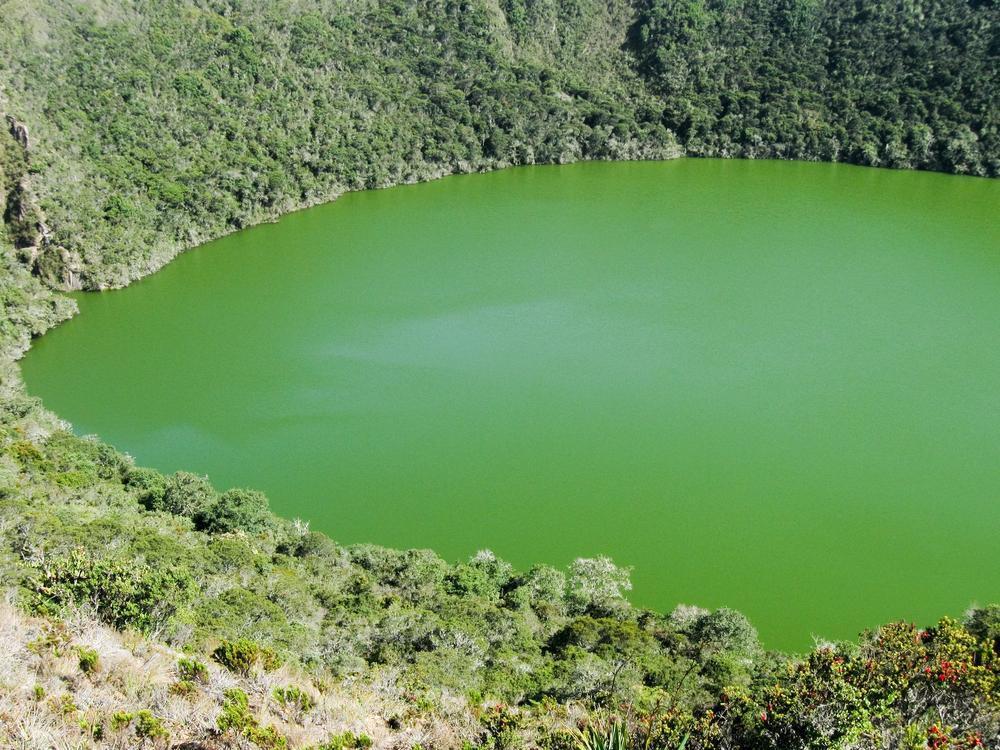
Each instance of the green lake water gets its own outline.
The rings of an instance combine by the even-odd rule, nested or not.
[[[341,542],[431,548],[452,560],[488,547],[520,566],[605,554],[634,569],[634,602],[666,611],[679,602],[738,608],[748,614],[769,646],[799,650],[815,636],[842,638],[889,619],[928,620],[1000,597],[1000,181],[807,163],[680,160],[666,163],[601,163],[517,169],[353,195],[211,243],[124,291],[79,296],[81,316],[38,340],[22,365],[28,388],[82,433],[96,433],[145,465],[207,473],[218,487],[249,486],[266,490],[277,513],[301,517]]]

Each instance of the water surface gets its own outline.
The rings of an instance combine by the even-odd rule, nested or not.
[[[804,648],[813,636],[846,637],[889,618],[926,620],[1000,597],[1000,224],[1000,183],[970,178],[803,163],[680,160],[676,162],[527,168],[358,194],[210,243],[125,291],[80,296],[81,316],[39,340],[23,364],[28,387],[81,433],[97,433],[147,466],[207,472],[218,486],[262,487],[279,514],[304,518],[339,541],[429,547],[454,560],[487,546],[520,566],[605,553],[634,568],[635,602],[667,610],[678,602],[734,606],[748,613],[771,647]]]

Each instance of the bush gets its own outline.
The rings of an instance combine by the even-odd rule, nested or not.
[[[113,731],[120,731],[131,725],[136,736],[144,740],[169,739],[169,733],[163,725],[163,721],[146,709],[132,713],[121,711],[112,714],[111,725]]]
[[[236,641],[246,633],[248,623],[252,623],[255,632],[265,632],[270,642],[288,648],[293,646],[300,631],[295,625],[289,623],[284,611],[267,597],[265,591],[251,591],[241,588],[233,588],[222,592],[216,597],[203,599],[193,614],[194,621],[206,631],[211,632],[219,639]],[[247,567],[234,574],[241,575],[253,567]]]
[[[365,750],[373,745],[371,738],[364,734],[356,735],[349,731],[341,734],[335,735],[321,745],[316,747],[314,750]]]
[[[206,666],[202,662],[184,657],[178,659],[177,668],[178,676],[182,681],[193,682],[207,682],[208,678],[208,671]]]
[[[79,657],[79,664],[80,670],[86,674],[94,673],[97,670],[99,658],[97,651],[91,648],[82,646],[77,648],[77,652]]]
[[[168,689],[171,694],[186,697],[191,696],[198,692],[198,688],[197,684],[189,680],[178,680],[170,685]]]
[[[161,719],[155,716],[148,710],[143,709],[137,712],[135,716],[135,732],[138,737],[146,739],[168,738],[169,734],[164,727]]]
[[[278,733],[273,726],[261,727],[259,721],[250,711],[248,695],[237,687],[225,691],[223,706],[217,721],[218,729],[223,732],[230,731],[245,737],[253,743],[264,750],[284,750],[287,746],[287,740]]]
[[[314,699],[300,688],[294,685],[274,688],[273,695],[276,701],[286,708],[291,708],[300,712],[305,713],[315,708],[316,704]]]
[[[208,511],[216,501],[216,494],[207,478],[186,472],[177,472],[166,481],[166,485],[161,499],[149,506],[151,510],[163,511],[193,519],[199,518]]]
[[[135,492],[138,502],[147,509],[154,510],[163,508],[163,501],[167,486],[167,480],[162,474],[152,469],[137,467],[132,467],[126,477],[126,486]]]
[[[714,653],[726,651],[744,655],[752,654],[759,649],[758,633],[742,613],[726,608],[721,608],[711,613],[700,617],[691,628],[691,640],[705,653]]]
[[[974,610],[967,614],[966,628],[971,634],[985,644],[989,644],[996,655],[1000,658],[1000,605],[992,605]]]
[[[64,605],[86,603],[92,606],[104,622],[118,629],[132,628],[145,632],[167,621],[193,597],[195,589],[193,580],[187,571],[173,568],[155,569],[132,560],[117,558],[96,560],[83,547],[77,547],[68,555],[39,564],[41,576],[34,587],[36,608],[49,613]]]
[[[604,556],[593,559],[578,558],[571,565],[568,583],[567,598],[572,612],[576,614],[591,614],[598,617],[618,615],[629,607],[624,594],[632,588],[629,570],[617,567],[610,558]]]
[[[567,579],[565,573],[549,566],[541,565],[532,568],[526,573],[511,580],[505,593],[507,601],[515,605],[528,605],[542,618],[546,620],[563,616],[566,612],[566,595]]]
[[[249,675],[255,665],[260,665],[265,671],[270,671],[280,666],[280,661],[274,651],[248,639],[241,639],[234,641],[224,641],[214,650],[212,655],[214,660],[232,672],[244,675]]]
[[[267,528],[271,518],[266,497],[262,492],[244,489],[230,489],[221,495],[216,502],[199,514],[197,521],[199,527],[211,533],[220,533],[242,531],[249,533],[257,533]]]
[[[133,714],[122,711],[113,712],[111,719],[111,727],[113,731],[119,731],[129,725],[133,718]]]
[[[12,496],[15,492],[19,484],[19,473],[18,466],[11,457],[4,455],[0,457],[0,499],[6,498]]]

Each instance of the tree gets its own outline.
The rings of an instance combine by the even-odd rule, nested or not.
[[[691,629],[691,637],[704,655],[726,651],[741,654],[751,654],[759,649],[759,643],[757,631],[742,613],[728,608],[721,608],[698,619]]]
[[[517,576],[510,581],[505,591],[505,599],[514,606],[530,606],[542,620],[549,620],[565,615],[566,607],[567,575],[561,571],[546,565],[539,565],[532,568],[525,574]]]
[[[163,475],[153,469],[134,467],[128,473],[126,479],[127,486],[131,488],[136,492],[139,503],[149,510],[163,509],[163,500],[167,485],[167,480]]]
[[[140,501],[150,510],[158,510],[193,519],[205,511],[215,500],[215,491],[207,478],[185,471],[179,471],[167,480],[161,491],[159,482],[146,470],[138,470],[129,474],[129,482],[134,476],[140,491]]]
[[[567,599],[571,612],[575,614],[590,614],[594,616],[617,616],[629,607],[624,592],[631,591],[630,569],[617,567],[609,557],[602,556],[594,559],[578,558],[572,563],[568,582]]]
[[[257,533],[265,529],[268,525],[270,517],[267,498],[263,493],[254,490],[235,488],[224,492],[216,502],[203,511],[198,517],[198,527],[213,533],[222,533],[238,531]]]

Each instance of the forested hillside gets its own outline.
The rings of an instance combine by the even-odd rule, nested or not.
[[[998,5],[988,2],[828,2],[756,0],[745,2],[683,2],[652,0],[642,5],[630,39],[643,77],[664,102],[661,122],[676,135],[688,153],[709,156],[777,156],[782,158],[839,160],[868,165],[996,175],[998,171],[1000,104],[998,97]]]
[[[765,651],[742,614],[681,606],[669,615],[638,610],[627,602],[628,572],[601,558],[519,572],[487,551],[455,564],[428,552],[342,546],[301,523],[272,516],[262,494],[241,488],[221,492],[202,477],[145,470],[97,439],[81,439],[22,390],[15,361],[34,337],[74,313],[75,304],[52,289],[118,287],[153,271],[182,250],[230,231],[354,190],[514,164],[695,155],[822,159],[993,176],[1000,175],[998,3],[988,0],[823,2],[788,0],[500,0],[89,1],[9,0],[0,4],[0,256],[0,576],[17,608],[0,606],[0,745],[16,747],[368,747],[597,748],[982,747],[1000,744],[1000,609],[985,607],[925,629],[892,623],[850,644],[820,644],[801,659]]]

